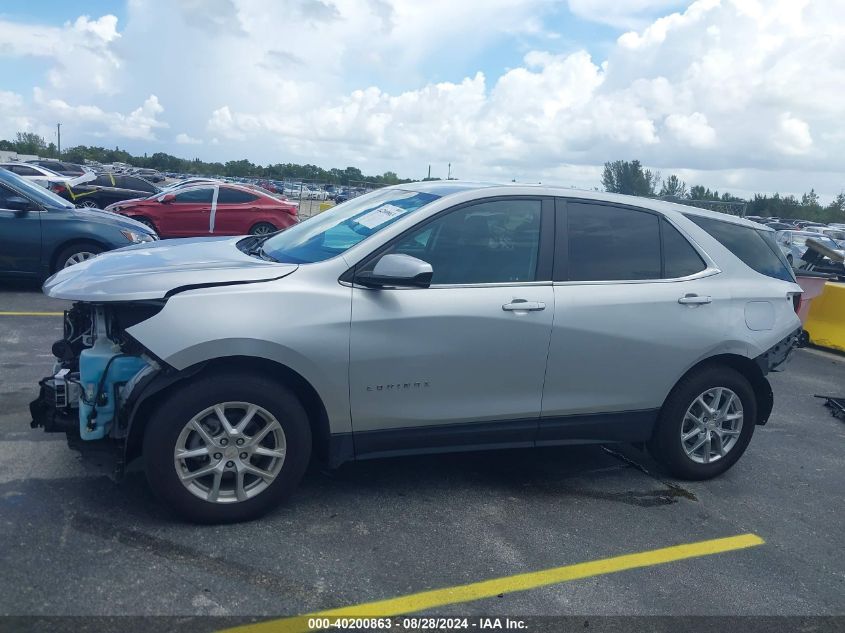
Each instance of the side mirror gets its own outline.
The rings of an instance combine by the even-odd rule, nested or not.
[[[5,207],[11,210],[20,211],[24,212],[30,210],[33,206],[29,200],[21,196],[11,196],[5,200]]]
[[[380,258],[372,270],[359,273],[354,278],[355,283],[368,287],[377,288],[390,286],[401,287],[413,287],[426,288],[430,286],[433,273],[432,266],[428,263],[412,256],[403,254],[387,254]]]
[[[172,202],[175,198],[175,194],[171,193],[167,193],[159,199],[159,203],[160,202],[164,204],[168,204]]]

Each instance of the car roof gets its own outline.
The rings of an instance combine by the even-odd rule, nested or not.
[[[736,216],[664,200],[619,194],[554,185],[457,181],[425,181],[392,186],[394,188],[429,193],[443,197],[475,190],[484,191],[486,196],[521,194],[530,195],[551,196],[621,204],[657,211],[662,213],[673,212],[714,219],[765,231],[772,231],[770,227]]]

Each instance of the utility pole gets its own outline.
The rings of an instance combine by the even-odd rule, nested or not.
[[[429,163],[428,170],[428,174],[427,178],[430,179],[431,177],[431,166]]]
[[[57,144],[58,154],[60,158],[61,156],[61,133],[60,129],[61,127],[61,123],[57,123]]]
[[[447,180],[451,179],[451,164],[449,161],[448,166]]]

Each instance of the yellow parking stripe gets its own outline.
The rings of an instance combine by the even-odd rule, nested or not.
[[[0,316],[63,316],[65,312],[46,312],[24,311],[0,311]]]
[[[597,560],[440,589],[431,590],[399,597],[333,609],[295,617],[274,620],[232,628],[227,632],[258,633],[300,632],[309,631],[308,618],[363,617],[390,617],[453,604],[468,602],[510,593],[528,590],[569,581],[668,563],[681,560],[748,548],[764,544],[764,540],[755,534],[745,534],[736,536],[703,541]]]

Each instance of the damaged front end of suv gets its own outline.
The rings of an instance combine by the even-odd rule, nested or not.
[[[53,344],[52,351],[57,360],[52,375],[41,380],[39,397],[30,404],[33,428],[42,427],[45,432],[65,432],[70,446],[81,451],[112,457],[113,474],[118,477],[122,474],[125,458],[125,448],[130,426],[132,404],[153,380],[169,368],[126,332],[127,328],[155,315],[163,308],[165,300],[144,301],[109,304],[77,302],[64,315],[63,338]]]
[[[62,270],[46,281],[43,290],[48,296],[75,302],[64,314],[63,337],[51,347],[56,359],[52,374],[39,381],[39,395],[30,405],[32,427],[66,434],[70,446],[93,458],[115,478],[121,477],[125,465],[133,456],[133,423],[142,404],[171,385],[192,375],[193,369],[177,369],[151,351],[143,336],[133,336],[130,329],[160,314],[174,295],[199,288],[266,281],[286,275],[291,270],[248,255],[246,240],[229,239],[177,240],[127,247]],[[177,248],[180,266],[172,266]]]

